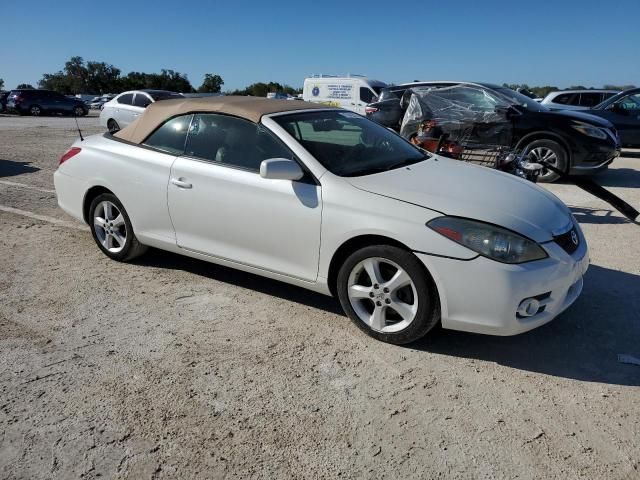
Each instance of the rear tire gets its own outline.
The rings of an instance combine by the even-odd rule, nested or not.
[[[339,271],[337,278],[337,294],[343,309],[354,323],[367,334],[381,341],[396,344],[405,344],[413,342],[423,337],[440,322],[440,305],[436,287],[431,277],[422,264],[414,254],[398,247],[386,245],[377,245],[363,248],[350,255],[345,261]]]
[[[148,248],[137,240],[128,215],[122,204],[115,195],[108,193],[97,195],[91,203],[89,211],[89,218],[92,235],[101,251],[110,258],[117,261],[127,262],[145,253]]]
[[[38,105],[33,105],[29,108],[29,112],[31,116],[41,116],[42,114],[42,108]]]
[[[568,156],[566,150],[558,143],[552,140],[535,140],[527,145],[524,149],[528,152],[528,159],[532,162],[543,160],[565,173],[568,171]],[[549,183],[556,181],[562,176],[545,168],[543,168],[542,172],[537,180],[538,182]]]
[[[83,108],[78,106],[74,108],[73,113],[74,116],[79,117],[86,115],[88,113]]]
[[[112,134],[113,134],[119,131],[121,129],[120,128],[117,122],[113,119],[109,119],[107,123],[107,127],[109,132]]]

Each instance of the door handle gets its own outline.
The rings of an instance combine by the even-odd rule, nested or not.
[[[192,188],[192,184],[187,182],[181,177],[179,178],[171,178],[171,183],[175,185],[180,188],[186,189],[190,189]]]

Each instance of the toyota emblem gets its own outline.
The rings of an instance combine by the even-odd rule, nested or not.
[[[579,239],[577,234],[575,230],[572,230],[571,233],[571,239],[574,244],[575,245],[577,246],[579,242]]]

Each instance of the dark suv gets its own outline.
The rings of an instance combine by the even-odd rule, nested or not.
[[[576,111],[552,111],[534,100],[506,87],[484,83],[452,82],[422,82],[414,84],[407,84],[384,89],[381,94],[382,100],[368,105],[366,109],[366,117],[399,131],[410,95],[409,88],[442,88],[463,85],[482,89],[510,106],[509,117],[513,125],[512,147],[519,151],[527,150],[532,158],[543,158],[557,168],[571,174],[590,174],[605,169],[620,154],[620,142],[617,131],[612,123],[602,118]],[[547,169],[538,180],[550,182],[560,177]],[[410,139],[411,131],[404,130],[402,135]]]
[[[65,114],[69,115],[82,116],[87,114],[88,110],[83,101],[77,98],[69,98],[57,92],[49,90],[25,89],[19,89],[10,91],[7,101],[7,110],[14,111],[22,115],[27,114],[37,116],[47,114]]]

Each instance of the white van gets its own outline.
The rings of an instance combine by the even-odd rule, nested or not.
[[[335,107],[341,107],[355,112],[364,115],[366,105],[376,101],[382,88],[388,86],[383,82],[376,80],[369,79],[363,76],[352,76],[342,77],[323,75],[319,75],[305,78],[303,90],[303,100]]]

